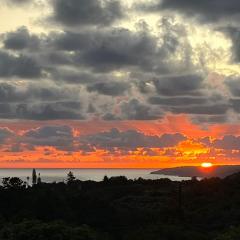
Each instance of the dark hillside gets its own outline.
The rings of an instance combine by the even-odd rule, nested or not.
[[[159,170],[152,172],[152,174],[161,174],[171,176],[190,177],[195,177],[193,176],[200,177],[208,177],[206,178],[213,177],[218,177],[222,178],[240,171],[240,166],[238,165],[226,165],[224,166],[215,166],[208,168],[199,167],[191,166],[181,167],[171,168],[167,168]]]

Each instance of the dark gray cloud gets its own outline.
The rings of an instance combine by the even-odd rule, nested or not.
[[[163,87],[166,86],[165,89],[161,87],[161,92],[158,94],[163,96],[153,96],[148,99],[148,102],[154,106],[159,106],[165,112],[170,112],[176,114],[192,114],[192,120],[197,123],[206,122],[212,123],[217,122],[222,122],[227,121],[227,112],[231,107],[231,102],[220,94],[216,92],[212,91],[210,97],[207,93],[206,88],[202,84],[199,90],[195,89],[195,85],[190,81],[194,87],[183,87],[184,85],[180,85],[181,87],[176,87],[174,90],[174,85],[163,84]],[[168,97],[164,96],[164,93],[169,95]],[[169,86],[173,86],[170,89]]]
[[[72,149],[73,139],[73,132],[71,127],[67,126],[46,126],[36,129],[30,130],[25,133],[21,140],[22,142],[27,143],[34,147],[35,146],[52,146],[62,150],[68,150]]]
[[[132,130],[121,132],[117,129],[112,129],[108,131],[94,134],[78,136],[74,136],[73,128],[65,125],[49,125],[43,126],[36,129],[32,129],[25,132],[23,136],[18,136],[19,143],[25,144],[29,149],[34,150],[35,147],[42,146],[51,146],[61,150],[68,151],[77,151],[81,150],[85,152],[85,153],[93,151],[97,148],[104,149],[115,152],[116,148],[122,149],[122,151],[126,151],[133,150],[137,148],[159,148],[167,148],[174,147],[182,141],[186,140],[186,137],[179,133],[173,134],[164,134],[160,136],[148,136],[143,133]],[[8,129],[0,129],[0,140],[1,138],[1,131],[4,139],[12,136],[11,132],[5,131]]]
[[[99,30],[86,30],[76,33],[68,31],[60,34],[55,33],[49,34],[49,44],[58,51],[72,52],[72,61],[70,61],[72,65],[77,64],[85,67],[89,67],[96,71],[108,71],[117,70],[123,68],[128,68],[139,67],[142,71],[149,72],[168,73],[173,71],[169,64],[170,59],[177,51],[180,45],[180,40],[184,35],[184,30],[180,27],[173,27],[171,24],[164,21],[164,30],[162,35],[157,37],[151,34],[150,30],[140,30],[135,32],[122,28],[111,28]],[[182,60],[183,69],[187,69]]]
[[[9,82],[8,83],[4,82],[0,82],[0,102],[3,103],[9,103],[13,102],[17,103],[22,102],[24,103],[29,102],[44,101],[60,101],[64,99],[65,101],[78,98],[79,91],[78,89],[68,88],[62,88],[54,86],[49,86],[51,85],[44,87],[37,83],[35,84],[30,84],[22,86],[18,86],[17,84],[13,84]]]
[[[56,120],[60,119],[64,120],[69,119],[77,120],[84,119],[84,117],[81,113],[81,104],[78,102],[50,102],[48,103],[26,104],[19,104],[13,108],[13,114],[17,114],[12,118],[26,119],[35,120]],[[1,118],[1,114],[0,112],[0,116]]]
[[[165,134],[161,136],[148,136],[142,133],[132,130],[121,132],[117,129],[112,129],[111,131],[85,136],[80,137],[80,143],[84,145],[89,145],[95,147],[106,149],[110,149],[116,147],[129,149],[133,149],[143,147],[161,148],[172,147],[176,146],[180,142],[186,139],[183,135],[179,134]]]
[[[28,51],[28,55],[32,56],[35,52],[35,58],[37,53],[38,62],[45,66],[45,71],[52,71],[56,70],[56,65],[66,65],[74,67],[90,68],[96,72],[109,72],[123,68],[129,68],[138,67],[144,71],[150,72],[155,71],[165,73],[171,71],[168,62],[170,56],[176,52],[178,44],[178,37],[171,33],[172,29],[170,28],[160,38],[162,39],[160,47],[158,37],[154,36],[148,31],[141,31],[133,32],[127,29],[121,28],[110,28],[101,30],[83,30],[77,33],[68,31],[61,33],[52,32],[47,36],[38,36],[31,34],[24,28],[18,29],[17,31],[9,33],[3,35],[3,42],[6,48],[9,48]],[[38,48],[31,46],[38,45]]]
[[[231,78],[227,79],[226,78],[225,83],[234,97],[240,97],[240,78],[238,77],[235,77]]]
[[[154,105],[171,106],[179,106],[194,105],[198,105],[207,104],[208,100],[206,98],[200,97],[150,97],[148,102]]]
[[[133,99],[128,102],[123,102],[121,106],[121,115],[123,119],[134,120],[151,120],[158,119],[162,117],[162,112],[158,113],[158,114],[154,112],[151,106],[145,104],[136,99]]]
[[[238,27],[234,26],[223,26],[225,27],[220,27],[216,29],[224,33],[227,37],[231,39],[232,43],[232,55],[233,61],[239,62],[240,60],[240,29]]]
[[[18,119],[39,120],[50,120],[67,119],[71,119],[78,120],[86,118],[82,113],[81,103],[79,102],[61,101],[63,102],[47,102],[29,103],[31,102],[25,103],[0,103],[0,119]]]
[[[152,1],[152,3],[142,5],[138,6],[139,9],[147,11],[153,11],[153,12],[166,10],[175,11],[179,13],[183,13],[185,16],[197,18],[203,22],[216,22],[222,20],[226,21],[231,19],[235,17],[239,17],[240,9],[240,2],[237,0],[228,0],[230,1],[222,0],[210,0],[212,1],[206,0],[199,1],[185,0],[158,0],[156,1]]]
[[[154,35],[148,27],[142,27],[135,31],[124,28],[111,27],[99,29],[87,28],[81,29],[77,31],[70,30],[59,33],[54,32],[50,34],[45,42],[54,52],[50,51],[49,55],[54,62],[59,62],[56,58],[60,57],[60,62],[74,66],[74,65],[86,68],[90,68],[96,72],[108,72],[124,68],[129,70],[137,67],[144,72],[171,73],[177,70],[184,71],[191,69],[189,59],[190,55],[186,53],[191,49],[186,49],[185,54],[181,45],[184,44],[184,48],[188,48],[191,46],[186,44],[187,40],[185,27],[181,24],[176,24],[165,17],[161,22],[161,32],[158,36]],[[173,55],[180,52],[186,56],[179,62]]]
[[[0,83],[0,101],[1,103],[5,102],[6,103],[18,101],[22,101],[25,100],[26,94],[20,91],[18,91],[17,87],[7,83],[2,82],[4,83]]]
[[[177,114],[186,113],[190,114],[210,122],[220,119],[231,108],[238,112],[237,104],[232,102],[228,103],[228,99],[216,101],[211,99],[215,91],[211,88],[207,90],[207,80],[189,64],[191,60],[188,47],[185,27],[181,24],[175,23],[164,17],[159,24],[161,30],[158,35],[153,35],[146,23],[135,31],[123,28],[115,28],[111,26],[102,29],[90,27],[86,28],[64,28],[57,32],[52,32],[47,35],[36,35],[22,27],[13,32],[8,32],[2,35],[3,46],[5,50],[0,51],[0,76],[4,82],[8,77],[12,80],[4,83],[0,82],[0,118],[9,119],[52,120],[61,119],[87,119],[91,117],[101,116],[103,120],[154,120],[162,118],[168,112]],[[90,6],[100,6],[100,1],[69,1],[55,0],[54,5],[54,12],[59,7],[66,4],[70,8],[81,2]],[[17,85],[14,78],[23,78],[23,83]],[[114,102],[112,97],[123,96],[125,98],[117,98]],[[237,91],[237,87],[233,86],[231,91]],[[39,78],[38,81],[32,81],[32,78]],[[111,2],[109,2],[102,6],[104,8]],[[96,24],[83,22],[82,24]]]
[[[88,86],[88,91],[93,92],[91,91],[97,92],[104,95],[115,96],[119,96],[123,95],[125,91],[129,88],[129,84],[125,82],[99,82],[101,83],[96,83],[92,85]]]
[[[35,35],[31,35],[26,27],[21,27],[16,30],[17,31],[12,32],[8,32],[2,35],[3,39],[3,43],[5,48],[7,49],[20,50],[28,48],[31,49],[35,49],[35,50],[39,47],[40,43],[40,39]]]
[[[20,5],[24,4],[29,3],[32,1],[30,0],[7,0],[7,3],[15,4],[16,5]]]
[[[54,32],[49,35],[49,40],[53,47],[54,47],[59,50],[70,51],[74,51],[83,50],[87,47],[91,47],[91,45],[98,44],[99,39],[96,38],[98,33],[96,31],[92,30],[93,31],[86,31],[75,33],[76,32],[66,31],[65,32],[58,34],[60,33],[54,33]],[[98,37],[101,37],[100,33]]]
[[[227,114],[222,114],[224,115],[219,114],[221,115],[196,115],[192,117],[192,121],[197,124],[201,124],[204,123],[209,124],[222,123],[226,123],[228,119]]]
[[[128,69],[139,67],[141,71],[147,72],[168,73],[172,72],[170,59],[176,52],[180,45],[179,41],[184,35],[184,28],[173,26],[165,20],[162,24],[164,28],[163,34],[159,37],[152,35],[149,30],[143,29],[135,32],[122,28],[109,28],[101,30],[83,30],[76,32],[67,31],[62,33],[53,32],[46,36],[38,36],[29,33],[28,29],[21,28],[14,32],[7,33],[3,35],[3,42],[6,48],[9,48],[28,51],[28,56],[34,56],[42,66],[46,72],[50,72],[56,75],[57,71],[56,69],[57,65],[67,65],[70,67],[90,68],[96,72],[110,72],[114,70],[118,70],[123,68]],[[186,65],[182,68],[186,70]],[[32,47],[38,45],[38,47]]]
[[[46,138],[53,137],[66,138],[64,137],[72,138],[73,136],[72,129],[68,126],[45,126],[40,128],[32,130],[29,131],[24,134],[25,137],[29,137],[38,139],[39,138]]]
[[[8,53],[1,51],[0,52],[0,77],[10,77],[31,78],[38,78],[40,77],[42,73],[42,69],[41,68],[35,60],[29,57],[22,55],[17,56],[8,54]]]
[[[230,105],[235,112],[240,113],[240,98],[234,98],[236,99],[232,99],[228,100],[230,101]]]
[[[0,128],[0,144],[2,144],[10,137],[14,135],[12,131],[7,128]]]
[[[97,31],[93,36],[91,36],[88,42],[82,50],[77,54],[76,53],[75,61],[86,66],[88,66],[99,71],[106,71],[115,70],[126,67],[140,66],[142,68],[146,69],[153,70],[154,66],[154,60],[158,54],[157,43],[157,39],[149,34],[142,32],[138,32],[134,33],[126,29],[114,29],[110,31],[102,32]]]
[[[75,84],[92,85],[99,82],[109,82],[113,81],[114,77],[112,75],[104,74],[96,74],[91,72],[83,71],[76,71],[70,70],[72,71],[59,69],[57,71],[53,71],[52,74],[52,78],[58,81],[62,81],[67,83],[70,84]]]
[[[230,77],[225,80],[225,83],[229,90],[232,96],[229,100],[230,107],[235,111],[235,112],[240,113],[240,78],[235,76],[231,77]]]
[[[199,75],[185,75],[181,76],[165,77],[158,79],[156,79],[153,81],[157,91],[160,95],[168,96],[195,95],[193,96],[198,95],[200,94],[199,89],[200,91],[202,87],[203,77]]]
[[[70,32],[58,33],[51,33],[48,37],[48,39],[45,43],[47,47],[50,51],[47,52],[46,55],[51,64],[59,64],[68,65],[74,67],[78,67],[80,66],[86,69],[88,67],[100,71],[109,71],[127,66],[132,65],[132,60],[128,60],[128,58],[131,58],[131,52],[129,53],[126,51],[129,50],[135,46],[129,46],[125,44],[129,41],[127,40],[132,41],[133,44],[139,44],[130,39],[135,36],[129,30],[117,29],[115,30],[106,30],[98,31],[100,30],[83,31],[79,33]],[[122,49],[117,50],[118,47]],[[135,65],[137,64],[135,61]],[[135,59],[136,62],[136,56]]]
[[[224,136],[223,139],[219,139],[215,140],[211,143],[212,146],[219,149],[234,150],[240,150],[240,137],[233,136],[231,135],[226,135],[228,136]]]
[[[120,118],[115,115],[117,114],[107,113],[103,115],[102,118],[103,120],[110,121],[120,120]]]
[[[206,147],[217,149],[225,150],[225,155],[226,153],[229,157],[230,156],[235,153],[232,153],[233,150],[240,150],[240,136],[229,135],[225,135],[224,137],[212,140],[210,137],[206,137],[199,139],[199,142],[203,143]]]
[[[51,67],[51,71],[55,73],[56,73],[56,69],[55,68],[56,66],[65,65],[74,65],[74,63],[71,55],[63,52],[59,52],[55,51],[56,52],[50,52],[46,54],[45,52],[45,57],[46,61]],[[55,77],[54,75],[53,77]]]
[[[211,104],[207,105],[192,106],[178,107],[171,107],[169,110],[173,113],[179,114],[181,113],[192,114],[209,115],[221,115],[226,114],[227,110],[229,109],[229,105],[227,104]]]
[[[105,0],[102,1],[98,0],[54,0],[53,3],[54,17],[55,21],[68,26],[87,25],[109,25],[115,21],[122,18],[123,14],[122,7],[119,1],[115,1]]]

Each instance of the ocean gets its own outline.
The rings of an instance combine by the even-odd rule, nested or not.
[[[43,182],[60,182],[66,180],[67,172],[72,171],[77,179],[85,181],[87,180],[100,181],[106,176],[110,177],[117,176],[125,176],[129,179],[137,179],[140,177],[144,179],[157,179],[168,178],[175,181],[187,180],[191,178],[184,177],[172,176],[163,175],[149,174],[154,171],[158,169],[36,169],[37,173],[41,173],[41,178]],[[25,181],[26,181],[27,177],[31,178],[32,174],[32,169],[0,169],[0,180],[5,177],[18,177]]]

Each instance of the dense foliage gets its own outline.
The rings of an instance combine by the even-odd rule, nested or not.
[[[3,178],[3,184],[0,188],[0,240],[63,240],[67,239],[76,240],[191,240],[231,240],[240,239],[240,174],[234,174],[224,179],[214,178],[199,181],[195,179],[181,183],[171,181],[167,179],[155,180],[128,180],[124,177],[104,178],[103,182],[83,181],[76,180],[72,172],[68,177],[68,183],[39,183],[27,188],[22,181],[16,178]]]

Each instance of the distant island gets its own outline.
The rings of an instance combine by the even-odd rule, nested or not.
[[[223,165],[219,166],[214,166],[207,168],[206,168],[199,166],[187,166],[171,168],[167,168],[151,172],[151,174],[159,174],[171,176],[188,177],[199,177],[203,178],[218,177],[223,178],[229,175],[233,174],[237,172],[240,172],[240,165]]]

